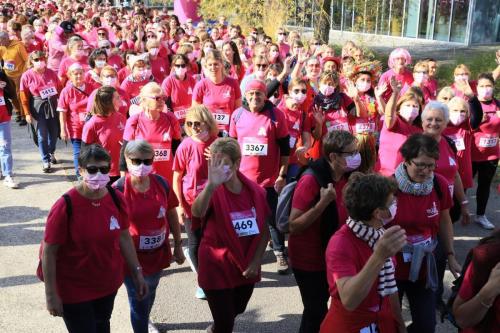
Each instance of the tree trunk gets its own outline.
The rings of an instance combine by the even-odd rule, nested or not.
[[[331,25],[330,19],[331,17],[331,0],[313,0],[316,1],[317,14],[316,12],[317,22],[314,27],[314,33],[315,37],[319,39],[323,43],[328,43],[329,39],[329,33]]]

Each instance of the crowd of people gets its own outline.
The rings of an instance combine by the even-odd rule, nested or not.
[[[497,332],[500,325],[500,237],[497,231],[474,249],[472,263],[463,269],[455,256],[453,224],[458,221],[491,230],[497,226],[486,215],[491,185],[499,161],[500,101],[495,98],[495,81],[500,75],[500,51],[491,57],[491,71],[474,77],[466,64],[457,65],[448,86],[438,86],[436,58],[413,60],[406,48],[392,50],[386,66],[352,42],[345,43],[338,55],[334,47],[281,27],[273,37],[256,27],[245,33],[222,16],[215,23],[181,21],[165,9],[125,8],[79,1],[42,2],[37,0],[4,4],[0,16],[0,160],[3,184],[18,189],[12,156],[11,115],[20,126],[32,126],[44,173],[51,173],[57,164],[57,140],[71,141],[76,185],[56,202],[48,215],[37,274],[45,283],[47,309],[52,316],[62,316],[69,332],[109,332],[114,300],[119,287],[124,283],[129,297],[131,322],[134,332],[158,332],[149,318],[163,269],[187,260],[196,276],[195,297],[207,300],[214,320],[206,332],[232,333],[236,317],[244,311],[261,276],[262,259],[268,245],[276,256],[276,274],[294,274],[304,308],[299,333],[361,332],[435,332],[437,309],[444,308],[443,281],[446,267],[463,281],[452,309],[457,323],[465,332]],[[401,314],[402,297],[408,298],[412,322],[407,328]],[[475,184],[476,213],[471,217],[467,192],[472,193]],[[277,223],[284,201],[286,229]],[[187,232],[187,243],[183,248],[182,231]]]

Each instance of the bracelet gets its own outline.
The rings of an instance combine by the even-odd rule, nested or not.
[[[463,205],[467,205],[469,202],[467,199],[461,202],[462,207]]]
[[[488,309],[492,307],[494,303],[493,302],[490,304],[485,304],[483,300],[478,296],[480,303],[480,304],[486,308],[488,308]]]

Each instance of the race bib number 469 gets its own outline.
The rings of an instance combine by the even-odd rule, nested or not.
[[[233,227],[238,237],[242,237],[254,235],[259,234],[259,230],[254,212],[251,210],[247,211],[239,212],[232,212],[230,213],[232,221]]]

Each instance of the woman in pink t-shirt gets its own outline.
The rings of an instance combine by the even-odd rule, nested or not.
[[[151,39],[146,42],[146,48],[148,52],[149,56],[149,60],[151,68],[151,71],[155,81],[160,84],[162,83],[165,78],[169,75],[170,71],[170,64],[168,58],[159,56],[160,43],[157,39]]]
[[[85,73],[85,83],[92,87],[92,91],[93,90],[97,89],[102,86],[100,75],[102,70],[107,64],[108,57],[105,50],[101,49],[94,49],[90,55],[88,61],[91,69]]]
[[[84,72],[88,71],[89,67],[87,54],[84,48],[84,43],[82,39],[78,36],[73,36],[68,40],[67,49],[67,57],[63,58],[60,64],[58,72],[58,76],[60,80],[63,87],[65,86],[68,79],[67,74],[68,68],[74,63],[78,63],[84,68]]]
[[[483,112],[483,117],[478,129],[473,132],[472,157],[472,162],[473,174],[478,176],[478,185],[476,193],[477,208],[476,213],[476,222],[486,229],[493,229],[494,225],[485,217],[485,212],[489,196],[491,183],[496,171],[500,155],[499,137],[500,129],[500,101],[494,97],[494,81],[491,74],[487,73],[479,75],[477,83],[477,96],[481,104]]]
[[[392,93],[392,86],[390,82],[393,77],[402,87],[407,86],[411,86],[414,80],[412,72],[405,66],[411,65],[412,60],[410,54],[406,49],[400,48],[396,48],[390,53],[388,61],[388,65],[390,69],[382,74],[379,81],[379,86],[386,84],[388,88],[383,96],[382,96],[385,101],[388,101]]]
[[[196,83],[193,93],[193,105],[202,104],[206,106],[212,113],[222,134],[226,136],[229,130],[229,122],[231,115],[235,109],[239,108],[242,104],[241,93],[239,85],[237,80],[226,76],[224,70],[224,64],[221,53],[216,50],[209,50],[206,54],[203,60],[203,66],[206,77],[200,81]]]
[[[218,131],[216,122],[209,110],[205,106],[193,106],[188,112],[186,116],[186,125],[185,129],[187,136],[182,142],[176,152],[173,168],[174,172],[173,179],[173,188],[180,202],[180,207],[178,207],[179,221],[183,222],[188,236],[188,245],[189,251],[187,256],[194,271],[196,274],[198,267],[198,249],[201,237],[201,226],[198,220],[193,220],[191,212],[191,206],[195,199],[207,182],[208,176],[208,164],[205,155],[205,151],[217,137]],[[202,289],[198,287],[195,296],[201,299],[206,298]]]
[[[471,75],[471,72],[467,65],[459,64],[454,70],[454,82],[451,86],[455,96],[461,97],[468,100],[468,95],[465,91],[472,90],[474,94],[477,94],[477,81],[470,81],[469,79]]]
[[[400,97],[399,96],[402,85],[393,78],[390,82],[392,94],[385,109],[385,114],[381,132],[377,164],[376,169],[382,174],[386,176],[391,176],[401,160],[398,152],[400,147],[410,135],[422,132],[420,115],[423,108],[423,95],[417,95],[412,89]]]
[[[141,100],[139,95],[142,88],[148,83],[153,81],[153,78],[149,63],[147,62],[147,58],[142,55],[138,56],[133,56],[133,55],[129,57],[128,63],[131,70],[131,74],[126,77],[121,84],[120,87],[123,90],[130,96],[130,105],[139,105]]]

